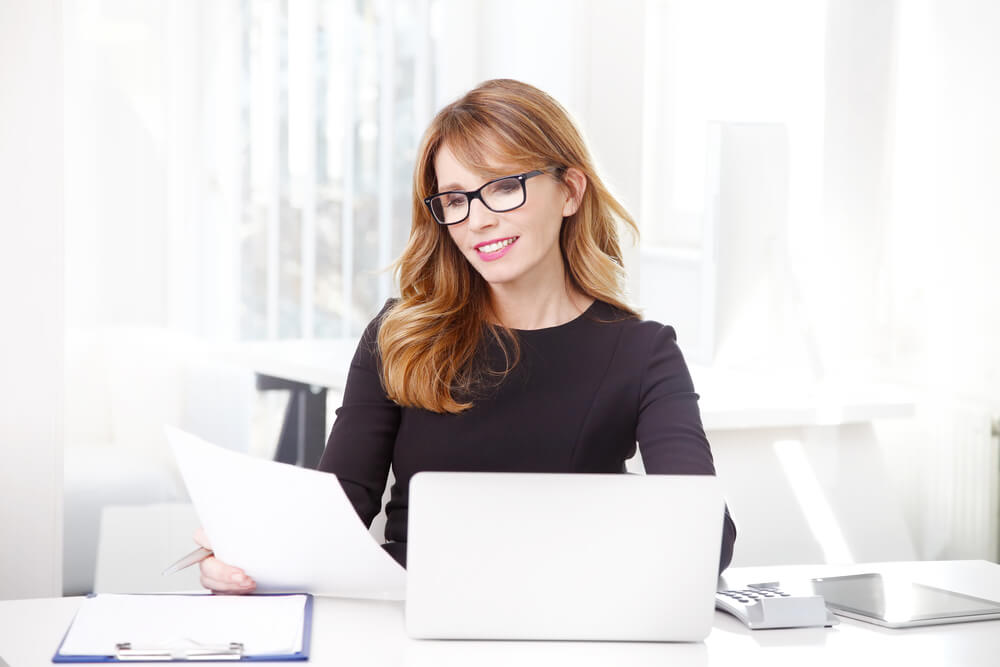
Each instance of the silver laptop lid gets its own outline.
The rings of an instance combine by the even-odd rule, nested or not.
[[[714,615],[714,594],[717,584],[724,506],[717,478],[710,476],[422,472],[411,479],[408,533],[406,625],[411,637],[466,639],[554,639],[676,641],[699,641],[709,633]]]

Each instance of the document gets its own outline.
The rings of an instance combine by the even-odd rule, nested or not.
[[[196,511],[218,559],[239,567],[257,582],[257,591],[302,591],[320,595],[395,600],[405,599],[405,570],[381,548],[364,526],[335,476],[331,474],[247,456],[211,444],[189,433],[166,427],[169,440]]]
[[[184,595],[169,594],[155,595],[100,594],[84,600],[55,657],[57,661],[72,661],[72,657],[104,658],[117,655],[120,645],[128,644],[131,650],[146,652],[158,651],[183,655],[187,652],[204,651],[239,643],[239,656],[302,656],[308,638],[307,595],[243,596]]]

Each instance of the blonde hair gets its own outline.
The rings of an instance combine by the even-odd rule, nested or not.
[[[411,232],[407,246],[395,265],[402,297],[383,314],[377,338],[383,384],[389,398],[403,406],[423,408],[437,413],[459,413],[471,407],[476,387],[491,374],[478,353],[486,335],[496,338],[508,361],[504,376],[517,362],[519,350],[515,334],[494,322],[488,285],[460,252],[444,226],[437,224],[423,203],[424,198],[438,191],[433,158],[445,142],[458,160],[474,171],[503,176],[495,172],[497,164],[526,170],[549,169],[563,184],[567,168],[577,168],[588,180],[578,211],[564,219],[560,235],[560,246],[569,281],[577,290],[632,315],[637,315],[624,301],[624,273],[616,223],[617,217],[638,234],[634,220],[601,182],[581,135],[561,105],[541,90],[516,80],[488,80],[444,108],[433,119],[422,140],[414,171]]]

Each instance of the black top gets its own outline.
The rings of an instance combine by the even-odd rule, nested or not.
[[[376,340],[379,316],[367,326],[351,365],[342,403],[318,469],[336,474],[362,520],[368,525],[378,513],[390,463],[396,480],[386,510],[386,550],[405,566],[409,479],[419,471],[557,472],[621,473],[639,445],[646,473],[715,475],[713,458],[701,423],[696,394],[672,327],[635,318],[597,300],[582,315],[564,325],[536,330],[517,330],[521,351],[517,365],[503,381],[478,391],[473,407],[460,414],[439,414],[420,409],[402,407],[387,398],[380,381]],[[726,510],[719,571],[730,563],[737,529]],[[504,359],[497,343],[486,336],[485,353],[491,368],[504,368]]]

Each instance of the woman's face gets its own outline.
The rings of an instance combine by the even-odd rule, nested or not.
[[[524,205],[502,214],[491,211],[478,198],[470,201],[469,216],[464,222],[447,226],[452,239],[472,265],[492,288],[528,286],[542,288],[557,280],[561,287],[564,277],[559,238],[563,218],[573,214],[579,206],[579,198],[547,172],[525,181],[526,197]],[[455,157],[448,145],[444,143],[435,154],[434,166],[439,191],[474,191],[495,177],[471,171]],[[571,169],[572,178],[584,178],[581,173]],[[502,176],[518,174],[502,171]],[[576,188],[582,195],[582,188]]]

